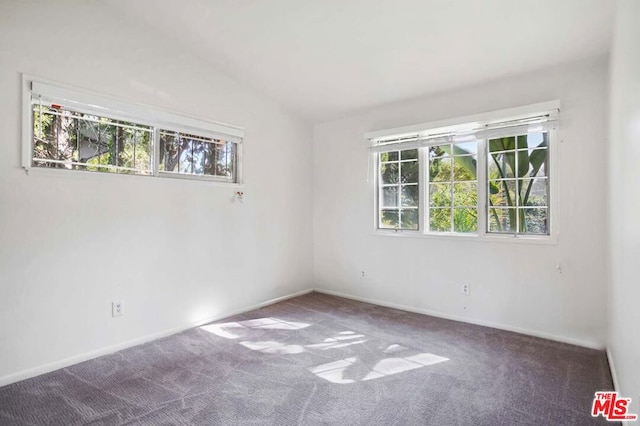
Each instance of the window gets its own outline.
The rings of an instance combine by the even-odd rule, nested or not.
[[[548,157],[549,132],[537,132],[488,140],[487,160],[488,164],[489,224],[489,233],[510,233],[544,235],[548,234],[549,187],[546,173]]]
[[[26,135],[23,164],[25,168],[47,168],[156,176],[179,177],[213,180],[230,183],[240,183],[240,152],[239,147],[244,133],[241,129],[146,108],[83,92],[32,81],[25,77],[25,103],[29,109],[25,114],[25,131]]]
[[[522,237],[543,237],[552,235],[552,201],[555,197],[552,182],[554,178],[551,168],[557,128],[557,102],[522,108],[536,111],[507,118],[470,117],[468,122],[459,120],[459,124],[415,130],[418,126],[412,126],[409,134],[406,128],[368,134],[376,164],[376,204],[377,230],[409,231],[427,234],[488,236],[503,235]],[[491,114],[509,116],[510,110]]]
[[[379,228],[406,229],[418,229],[418,222],[419,216],[418,212],[419,198],[419,173],[418,152],[417,148],[409,150],[384,152],[380,154],[380,182],[379,189],[380,209]]]
[[[230,180],[234,179],[236,168],[236,144],[229,141],[170,131],[160,130],[159,144],[160,148],[159,171],[169,174],[182,174],[214,176]]]
[[[433,232],[477,232],[477,144],[473,142],[461,144],[450,144],[436,145],[428,147],[428,156],[429,205],[428,209],[429,217],[429,230]]]
[[[33,156],[32,163],[33,167],[60,168],[118,173],[143,174],[152,174],[152,152],[153,128],[135,123],[110,119],[106,117],[77,112],[57,104],[43,102],[39,100],[32,105],[33,119]]]

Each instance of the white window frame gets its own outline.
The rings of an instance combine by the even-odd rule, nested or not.
[[[422,162],[422,150],[418,150],[418,154],[416,160],[402,160],[399,152],[398,161],[399,166],[398,171],[398,180],[400,181],[402,173],[402,162],[414,161],[417,162],[418,168],[418,179],[416,184],[418,187],[418,193],[420,194],[423,175]],[[397,206],[398,210],[416,210],[418,213],[418,230],[421,230],[420,218],[422,217],[423,207],[423,203],[419,202],[416,207],[403,208],[401,203],[402,193],[402,184],[399,182],[393,185],[398,186],[398,204]],[[376,206],[380,205],[380,200],[383,196],[382,186],[378,183],[376,185],[377,190],[376,193]],[[384,230],[397,231],[393,228],[379,228],[380,222],[379,212],[387,206],[383,206],[377,209],[378,214],[376,217],[376,225],[379,229]],[[376,157],[376,167],[380,167],[380,162],[378,157]],[[398,213],[400,222],[402,213]],[[409,231],[414,232],[417,230],[406,230]],[[375,175],[379,176],[379,172]]]
[[[60,102],[64,105],[78,111],[116,120],[120,120],[153,127],[152,138],[152,175],[137,174],[137,176],[147,176],[196,180],[216,182],[225,186],[242,187],[242,158],[244,131],[242,127],[182,115],[156,108],[125,101],[115,98],[24,74],[22,78],[22,166],[27,173],[53,170],[53,172],[80,174],[105,175],[113,176],[117,174],[59,168],[38,167],[33,165],[33,146],[32,99],[36,96],[43,96]],[[159,171],[160,130],[167,130],[209,138],[231,141],[236,144],[235,176],[231,178],[220,176],[191,174]]]
[[[559,100],[546,102],[467,116],[365,133],[364,137],[370,148],[370,159],[373,163],[371,181],[373,185],[373,235],[401,237],[417,237],[451,239],[470,241],[521,242],[526,243],[557,244],[559,237],[559,227],[558,223],[559,209],[558,192],[559,188],[558,159],[560,140],[557,112],[561,109]],[[488,232],[487,161],[488,163],[487,138],[477,138],[478,220],[478,231],[473,233],[439,232],[430,231],[428,226],[429,196],[428,184],[425,180],[425,174],[428,167],[428,147],[442,143],[437,141],[420,145],[413,141],[432,133],[434,129],[441,130],[473,131],[484,125],[526,119],[546,114],[557,115],[553,127],[545,130],[549,135],[547,180],[548,178],[548,234],[543,235],[510,233],[496,233]],[[379,174],[379,152],[384,152],[379,141],[395,140],[401,141],[389,150],[417,148],[419,153],[420,194],[418,230],[378,228],[380,208],[378,196]]]

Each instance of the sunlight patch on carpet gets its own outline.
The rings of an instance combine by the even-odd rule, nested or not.
[[[359,379],[355,378],[345,378],[345,373],[348,373],[350,368],[356,367],[360,361],[356,358],[352,357],[320,365],[309,369],[313,374],[330,382],[340,384],[346,384],[353,383],[357,381],[367,381],[376,379],[448,361],[448,358],[442,357],[429,353],[421,353],[406,357],[393,357],[385,358],[377,362],[375,366],[363,376]]]
[[[303,329],[312,325],[307,323],[283,320],[278,318],[270,317],[241,321],[214,324],[210,324],[199,327],[201,329],[221,337],[228,339],[238,339],[243,333],[253,329],[295,330]]]

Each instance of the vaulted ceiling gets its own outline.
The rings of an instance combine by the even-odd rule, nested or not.
[[[151,31],[167,33],[189,52],[204,58],[217,68],[313,122],[320,122],[370,107],[480,83],[563,63],[608,54],[613,23],[613,2],[606,0],[196,0],[170,1],[144,0],[130,1],[110,0],[111,5],[145,23]]]

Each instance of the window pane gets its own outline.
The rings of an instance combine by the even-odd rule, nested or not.
[[[477,205],[477,182],[464,182],[462,183],[454,183],[453,188],[453,202],[454,206],[466,206],[471,207]]]
[[[431,159],[429,163],[429,181],[432,182],[451,181],[451,159],[448,157],[444,157],[440,158]]]
[[[218,150],[225,147],[224,145],[200,142],[199,148],[200,152],[196,167],[196,171],[198,174],[209,175],[218,175],[232,177],[231,173],[227,174],[226,171],[218,170],[218,166],[217,161],[219,156],[218,154]]]
[[[418,209],[401,209],[401,229],[418,229]]]
[[[514,171],[516,166],[515,159],[515,151],[508,152],[491,154],[490,153],[488,160],[488,174],[490,179],[496,179],[511,178],[515,177]]]
[[[453,151],[454,155],[470,155],[468,154],[477,155],[477,142],[472,142],[458,143],[453,145]]]
[[[430,230],[434,232],[451,232],[451,208],[430,208]]]
[[[178,154],[178,171],[181,173],[192,173],[193,157],[193,142],[191,139],[181,136],[178,134],[177,138]]]
[[[213,172],[207,174],[214,174],[217,176],[221,176],[231,178],[235,175],[236,153],[235,149],[236,145],[231,142],[227,142],[224,144],[218,143],[213,146],[211,150],[212,156],[212,161],[208,169],[204,169]]]
[[[533,133],[528,135],[527,134],[526,152],[523,156],[527,162],[518,166],[525,169],[522,177],[546,176],[546,165],[548,153],[548,133]]]
[[[417,159],[418,157],[418,149],[410,149],[412,150],[407,150],[401,151],[401,159],[404,160],[413,159]]]
[[[175,134],[169,134],[164,132],[159,134],[160,166],[160,170],[165,171],[178,171],[178,157],[179,149],[178,142],[176,139]]]
[[[382,187],[382,207],[398,207],[398,186],[392,186],[390,187]]]
[[[528,136],[526,135],[517,135],[516,138],[517,149],[525,149],[529,148],[528,141]]]
[[[151,138],[152,131],[150,127],[128,122],[67,110],[61,107],[54,108],[34,103],[33,110],[33,166],[119,173],[151,174],[152,143]]]
[[[518,181],[520,197],[519,204],[522,206],[548,206],[548,201],[547,178],[539,178],[537,179],[523,179]]]
[[[380,153],[380,160],[381,162],[390,161],[397,161],[398,159],[398,151],[392,151],[390,152],[386,152]]]
[[[58,131],[57,149],[60,156],[67,157],[70,151],[77,148],[79,162],[84,163],[90,161],[94,164],[108,164],[110,158],[109,145],[113,143],[110,132],[108,132],[108,123],[97,121],[87,121],[79,119],[75,119],[67,122],[68,126],[62,126]],[[77,127],[76,141],[77,145],[75,146],[69,144],[69,132],[75,123]],[[120,140],[132,155],[134,150],[133,135],[130,138]],[[54,119],[54,126],[61,122]],[[130,160],[126,166],[134,166]]]
[[[201,136],[161,130],[159,134],[160,138],[160,158],[159,167],[160,171],[194,175],[222,177],[228,180],[235,180],[236,172],[236,161],[237,143]]]
[[[454,180],[458,181],[475,180],[477,179],[477,158],[474,156],[453,156],[454,166]]]
[[[493,152],[513,150],[515,149],[515,136],[507,137],[493,139],[489,140],[489,151],[493,153]]]
[[[430,146],[429,149],[429,159],[432,159],[445,157],[449,157],[449,145],[447,144],[445,145],[438,145]]]
[[[477,232],[477,209],[457,209],[457,208],[453,210],[453,224],[454,232]]]
[[[383,184],[391,184],[398,183],[398,167],[399,167],[398,163],[390,163],[386,164],[380,164],[381,182]]]
[[[429,205],[433,207],[450,207],[452,203],[451,196],[451,183],[437,183],[435,184],[430,184],[429,199]]]
[[[527,176],[532,177],[547,176],[546,166],[548,151],[544,148],[529,151],[529,166]]]
[[[399,228],[399,210],[382,210],[380,217],[380,228]]]
[[[543,235],[548,234],[548,222],[547,217],[548,213],[548,209],[544,208],[527,208],[523,209],[519,209],[522,211],[520,218],[522,232],[533,234],[541,234]]]
[[[516,185],[515,180],[510,180],[494,181],[492,179],[489,183],[489,197],[491,206],[516,206]]]
[[[525,148],[532,149],[547,146],[547,133],[543,132],[537,133],[529,133],[526,137],[526,144],[520,148]]]
[[[515,218],[516,213],[516,209],[510,208],[490,208],[489,211],[489,232],[500,232],[513,233],[515,230],[516,219]]]
[[[401,194],[401,201],[403,207],[417,207],[419,202],[419,190],[418,185],[402,185]]]
[[[404,162],[400,163],[401,175],[401,183],[417,183],[419,179],[419,166],[417,161],[413,161],[409,162]]]
[[[517,151],[516,155],[517,157],[517,161],[518,177],[523,178],[521,177],[526,177],[529,171],[530,165],[530,161],[529,157],[528,150],[520,150],[522,151]]]

